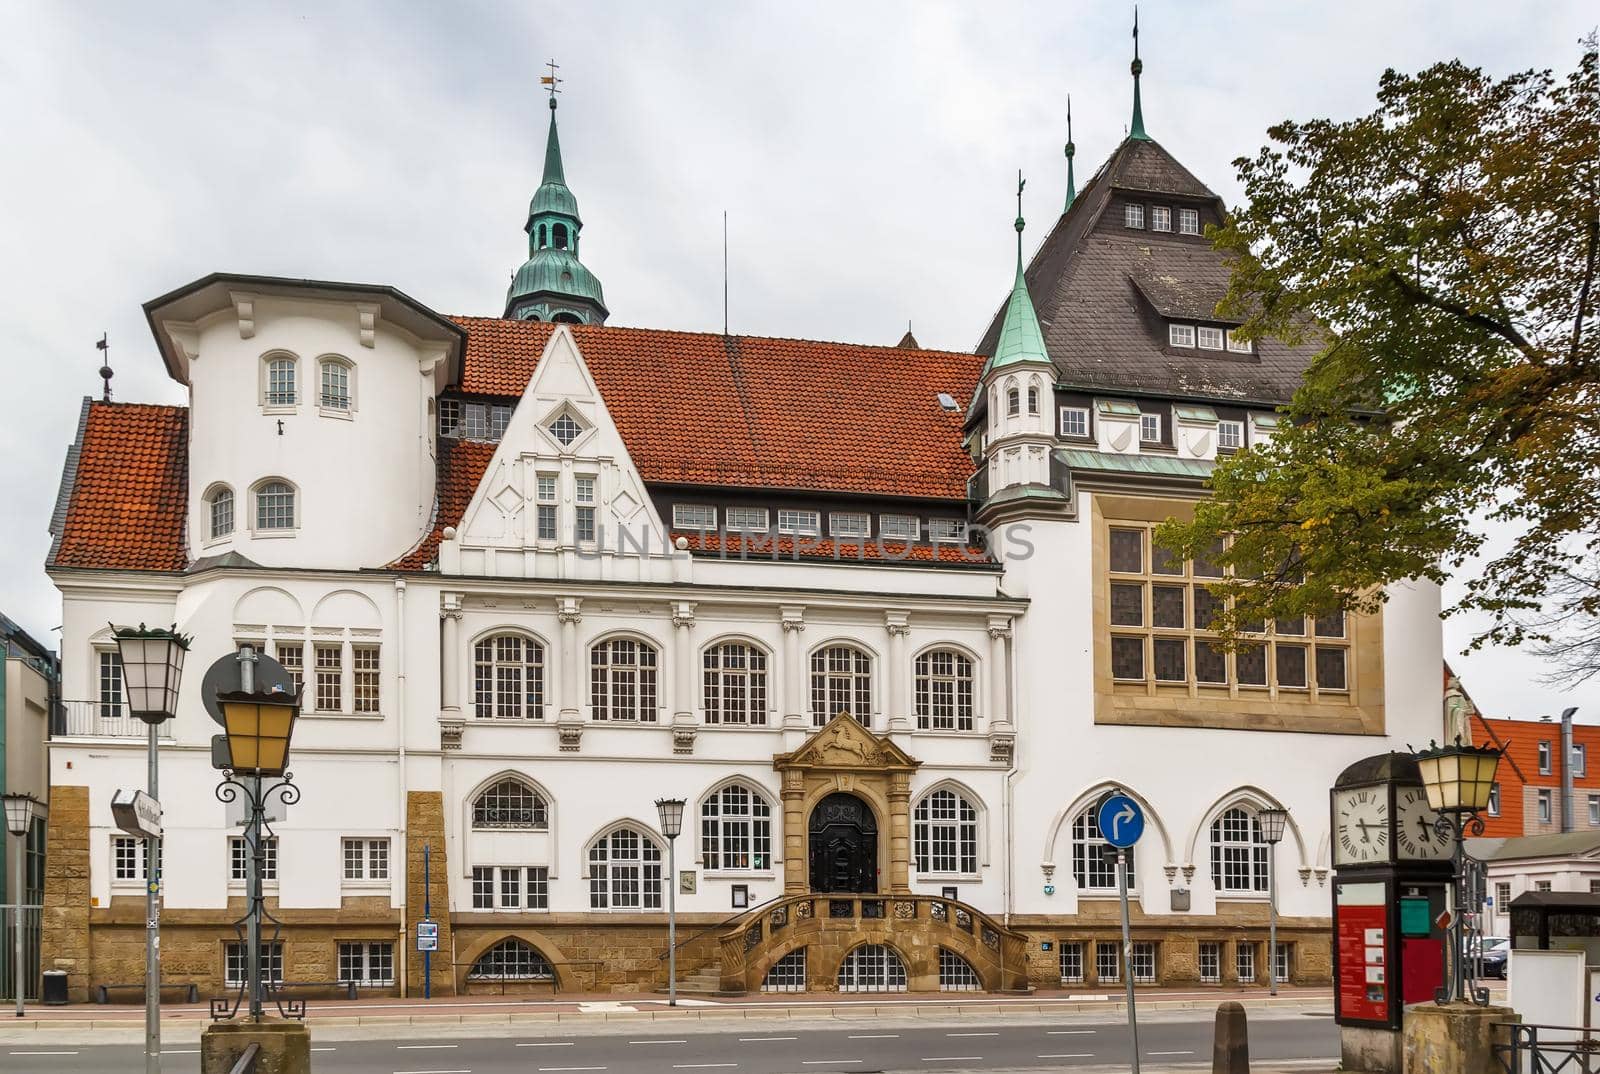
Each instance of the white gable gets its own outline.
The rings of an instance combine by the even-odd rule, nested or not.
[[[569,329],[560,325],[552,334],[454,537],[441,546],[441,566],[445,572],[510,577],[609,578],[670,581],[669,538]]]

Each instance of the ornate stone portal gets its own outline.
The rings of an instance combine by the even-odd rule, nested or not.
[[[874,812],[877,823],[878,891],[890,894],[909,894],[909,866],[911,849],[910,776],[920,764],[886,737],[878,738],[847,713],[841,712],[794,751],[774,757],[774,767],[782,777],[785,894],[801,894],[811,890],[809,831],[812,811],[829,795],[842,793],[857,796]]]

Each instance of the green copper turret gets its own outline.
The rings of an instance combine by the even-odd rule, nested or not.
[[[525,229],[528,236],[528,258],[515,274],[506,296],[505,318],[591,324],[603,324],[608,315],[600,282],[579,260],[579,237],[582,225],[575,196],[566,185],[556,120],[557,102],[553,91],[549,100],[550,118],[542,182],[530,202]]]
[[[1022,237],[1025,221],[1021,214],[1021,194],[1024,183],[1019,174],[1018,195],[1018,215],[1014,224],[1017,235],[1016,271],[1013,289],[1008,300],[1000,334],[993,354],[986,363],[982,372],[983,377],[1006,366],[1029,363],[1050,363],[1039,322],[1026,284],[1022,254]]]

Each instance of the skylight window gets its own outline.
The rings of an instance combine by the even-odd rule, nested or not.
[[[951,394],[945,392],[941,392],[937,394],[938,403],[943,410],[953,412],[959,410],[959,406],[956,400]]]

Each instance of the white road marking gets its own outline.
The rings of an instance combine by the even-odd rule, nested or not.
[[[311,1052],[331,1052],[336,1051],[336,1048],[332,1046],[322,1046],[316,1047],[309,1048]]]
[[[431,1070],[409,1071],[396,1071],[392,1074],[472,1074],[471,1069],[454,1069],[452,1070]]]
[[[603,1071],[609,1069],[604,1066],[567,1066],[565,1067],[546,1067],[536,1068],[541,1072],[564,1072],[587,1071]]]
[[[411,1044],[409,1045],[396,1045],[397,1050],[422,1050],[453,1049],[460,1046],[457,1044]]]
[[[738,1038],[738,1042],[770,1042],[793,1041],[798,1039],[794,1036],[773,1036],[769,1037],[750,1037]]]
[[[558,1047],[573,1046],[575,1042],[565,1041],[560,1042],[519,1042],[514,1045],[517,1047]]]
[[[647,1039],[645,1040],[632,1040],[628,1042],[631,1045],[645,1045],[662,1044],[673,1045],[686,1043],[686,1039]]]
[[[170,1055],[191,1054],[199,1054],[200,1049],[187,1050],[189,1049],[163,1049],[162,1054]]]
[[[1085,1058],[1089,1057],[1093,1057],[1094,1053],[1053,1053],[1035,1056],[1036,1058],[1043,1059]]]
[[[639,1008],[619,1001],[580,1001],[578,1004],[580,1013],[586,1013],[636,1012]]]
[[[949,1037],[993,1037],[999,1035],[998,1031],[986,1031],[984,1032],[950,1032],[945,1035]]]
[[[65,1055],[75,1055],[80,1054],[76,1051],[11,1051],[7,1054],[14,1056],[42,1056]]]
[[[859,1059],[832,1059],[830,1060],[817,1060],[801,1061],[803,1065],[822,1065],[845,1064],[854,1064],[863,1062]]]
[[[674,1064],[673,1069],[697,1069],[720,1068],[729,1068],[738,1067],[737,1063],[729,1062],[724,1063],[706,1063],[684,1064]]]
[[[1097,1031],[1090,1029],[1082,1029],[1078,1030],[1069,1030],[1047,1031],[1047,1035],[1088,1035],[1093,1034]]]
[[[1166,1056],[1191,1055],[1196,1053],[1191,1050],[1186,1050],[1182,1051],[1148,1051],[1144,1054],[1151,1056]]]
[[[945,1057],[923,1057],[920,1061],[927,1062],[943,1062],[966,1061],[980,1061],[984,1058],[981,1056],[947,1056]]]
[[[857,1040],[864,1039],[897,1039],[900,1034],[866,1034],[864,1035],[849,1035],[847,1039]]]

